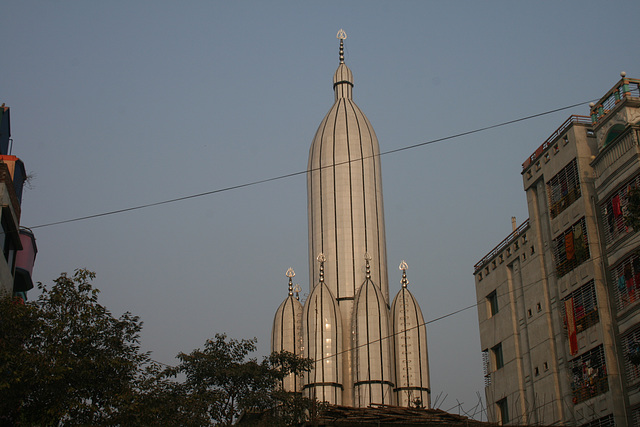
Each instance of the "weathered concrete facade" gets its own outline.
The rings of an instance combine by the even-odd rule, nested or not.
[[[624,426],[635,417],[640,423],[639,395],[635,398],[640,372],[629,360],[630,346],[640,343],[640,307],[637,303],[622,304],[624,297],[616,296],[617,283],[636,289],[634,269],[638,265],[638,286],[640,292],[640,260],[628,259],[640,245],[639,235],[623,223],[628,190],[640,183],[640,165],[638,131],[640,96],[639,80],[623,78],[591,110],[591,117],[571,116],[524,162],[522,174],[530,217],[478,263],[474,268],[481,342],[485,364],[486,394],[489,420],[516,424],[560,424],[579,425],[596,421],[603,426]]]

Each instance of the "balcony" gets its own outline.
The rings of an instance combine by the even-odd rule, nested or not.
[[[592,124],[596,125],[602,122],[604,118],[622,103],[629,98],[636,98],[640,97],[640,79],[636,79],[626,78],[626,73],[621,73],[622,79],[604,96],[596,103],[591,105],[590,114]]]

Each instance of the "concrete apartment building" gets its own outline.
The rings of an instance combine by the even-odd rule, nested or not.
[[[505,424],[552,424],[598,426],[623,426],[640,425],[640,250],[640,235],[624,223],[628,192],[640,184],[640,80],[627,78],[622,72],[622,78],[590,110],[590,116],[571,116],[523,163],[522,174],[530,218],[516,228],[514,219],[513,232],[476,264],[474,270],[481,342],[485,369],[485,390],[489,420]]]

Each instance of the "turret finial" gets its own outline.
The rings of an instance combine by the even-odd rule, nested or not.
[[[324,263],[326,260],[325,254],[321,253],[317,256],[317,260],[320,264],[320,283],[324,283]]]
[[[366,269],[366,278],[369,279],[371,278],[370,266],[370,262],[372,258],[368,253],[365,253]]]
[[[285,276],[289,278],[289,285],[288,283],[289,291],[289,296],[293,296],[293,284],[292,280],[295,275],[295,274],[294,270],[290,267],[286,272]]]
[[[347,37],[346,32],[342,29],[341,28],[337,34],[337,38],[340,39],[340,48],[339,55],[340,63],[343,64],[344,62],[344,41]]]
[[[403,272],[402,277],[401,283],[403,288],[406,288],[409,282],[406,275],[406,270],[408,269],[408,265],[403,259],[399,266],[399,269]]]
[[[296,298],[299,302],[300,296],[299,298],[299,294],[301,290],[301,286],[299,284],[295,284],[293,288],[293,292],[294,291],[296,295]]]

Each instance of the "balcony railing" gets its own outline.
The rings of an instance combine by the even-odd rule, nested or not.
[[[515,241],[529,226],[529,219],[528,219],[508,236],[484,257],[480,261],[474,265],[474,274],[481,270],[483,266],[496,256],[505,248]]]
[[[551,134],[531,156],[522,164],[523,171],[529,167],[533,163],[542,156],[543,152],[547,151],[554,141],[568,128],[572,125],[576,123],[583,124],[591,124],[590,118],[587,116],[575,115],[571,115],[556,131]]]
[[[626,78],[623,72],[622,75],[622,79],[604,96],[596,103],[592,105],[590,111],[591,121],[594,125],[597,123],[627,97],[640,97],[640,80],[636,79]]]
[[[640,135],[640,127],[633,126],[627,129],[613,141],[602,148],[596,158],[592,163],[596,171],[597,176],[600,177],[605,170],[613,165],[613,163],[622,157],[626,153],[631,150],[635,150],[635,147],[639,145]]]

